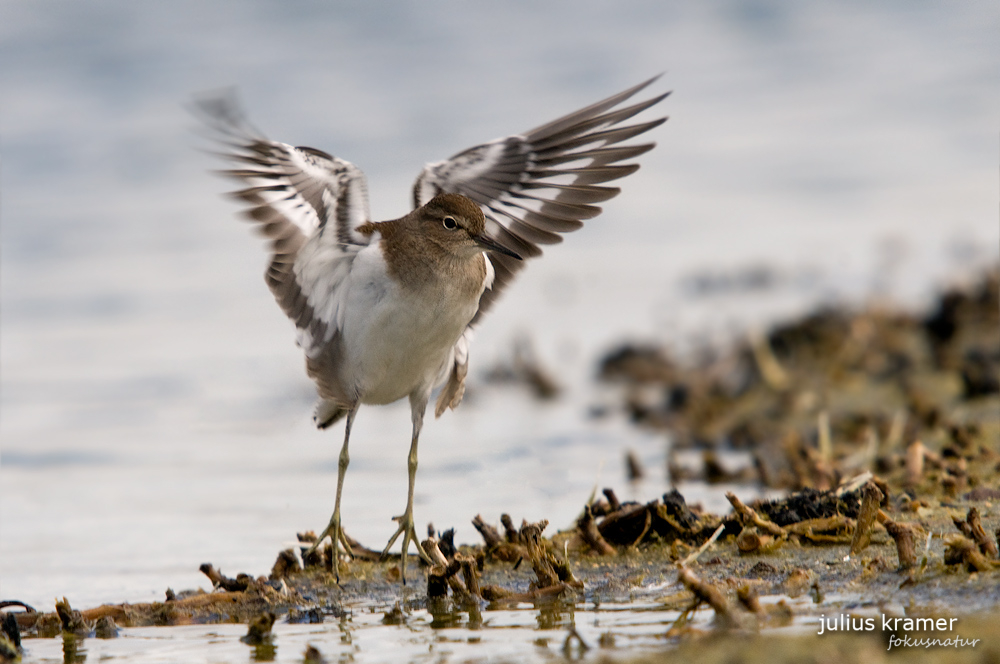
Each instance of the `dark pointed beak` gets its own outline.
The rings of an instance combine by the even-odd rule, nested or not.
[[[522,260],[522,257],[513,251],[503,246],[491,238],[483,234],[470,236],[475,242],[486,250],[506,255],[514,258],[518,260]]]

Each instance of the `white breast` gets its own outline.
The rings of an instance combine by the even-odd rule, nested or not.
[[[452,364],[455,345],[476,312],[482,288],[474,298],[460,294],[444,282],[418,292],[406,290],[390,276],[378,242],[374,242],[355,257],[348,282],[341,335],[345,350],[341,378],[344,386],[366,404],[383,404],[395,401],[418,389],[430,390],[444,379]]]

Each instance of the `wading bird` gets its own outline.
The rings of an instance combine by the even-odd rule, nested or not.
[[[540,244],[554,244],[602,211],[596,204],[616,196],[620,189],[602,185],[635,172],[639,165],[625,162],[651,150],[654,143],[625,143],[663,123],[666,117],[633,124],[622,124],[665,98],[669,92],[623,107],[623,103],[654,82],[655,78],[532,130],[490,141],[424,167],[413,187],[413,211],[397,219],[374,223],[369,217],[366,177],[355,165],[314,148],[292,146],[267,139],[246,120],[231,94],[201,98],[195,105],[234,168],[221,172],[242,182],[243,188],[232,193],[248,205],[244,213],[271,242],[272,256],[264,277],[281,308],[296,326],[298,344],[305,351],[307,372],[316,384],[319,398],[313,419],[321,430],[346,417],[344,440],[339,458],[335,506],[331,519],[313,548],[330,535],[337,570],[340,546],[351,552],[341,524],[340,506],[352,424],[360,404],[386,404],[408,397],[412,422],[407,505],[382,557],[402,534],[402,572],[411,540],[422,559],[428,560],[414,529],[413,502],[418,439],[432,391],[443,384],[434,409],[437,416],[461,403],[465,388],[471,332],[527,259],[541,255]]]

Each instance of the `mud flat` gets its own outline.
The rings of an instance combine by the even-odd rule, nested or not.
[[[1000,279],[994,270],[967,289],[945,293],[930,311],[917,314],[880,308],[820,311],[695,362],[680,362],[661,347],[622,346],[601,360],[600,379],[617,386],[619,409],[641,427],[665,431],[673,442],[669,469],[674,480],[744,483],[770,488],[784,497],[745,504],[729,493],[730,513],[710,514],[674,490],[649,503],[621,503],[612,487],[582,505],[576,524],[527,523],[505,515],[497,525],[470,513],[483,541],[455,546],[450,533],[430,528],[425,543],[434,565],[408,560],[407,585],[400,584],[399,559],[381,561],[378,554],[355,542],[351,560],[338,560],[341,582],[336,583],[329,546],[308,553],[315,536],[301,533],[299,549],[279,552],[269,575],[228,577],[210,564],[201,565],[213,591],[166,592],[162,603],[107,605],[78,612],[62,600],[51,613],[5,601],[0,661],[16,661],[20,640],[38,637],[115,638],[119,628],[236,622],[248,624],[244,644],[265,645],[275,623],[310,623],[336,619],[361,606],[382,612],[382,624],[405,624],[413,611],[429,611],[433,627],[482,626],[490,611],[530,609],[544,616],[613,602],[664,613],[656,647],[673,649],[672,661],[815,661],[821,647],[824,661],[880,661],[900,655],[911,661],[996,661],[1000,656],[1000,356]],[[562,646],[568,655],[595,650],[597,658],[645,660],[626,646],[628,634],[610,628],[596,640],[582,637],[570,619]],[[744,452],[753,462],[741,468],[723,462],[731,451]]]

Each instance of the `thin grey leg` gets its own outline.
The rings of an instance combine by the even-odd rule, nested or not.
[[[342,528],[340,512],[341,499],[344,480],[349,463],[349,440],[354,418],[357,411],[357,404],[349,410],[346,420],[344,440],[339,457],[338,468],[338,479],[334,511],[327,526],[309,551],[314,551],[328,534],[331,538],[334,570],[337,581],[339,584],[339,550],[342,543],[344,552],[351,556],[351,549]]]
[[[408,546],[412,541],[419,556],[428,563],[432,562],[422,547],[416,533],[413,518],[413,499],[416,473],[418,464],[417,452],[419,435],[422,427],[427,398],[421,400],[415,399],[411,396],[411,413],[413,424],[413,430],[408,458],[408,473],[409,477],[407,506],[403,515],[393,519],[399,523],[396,533],[391,537],[382,554],[383,559],[387,556],[389,551],[399,536],[403,535],[402,551],[400,568],[402,580],[405,586],[405,567],[407,556]]]

